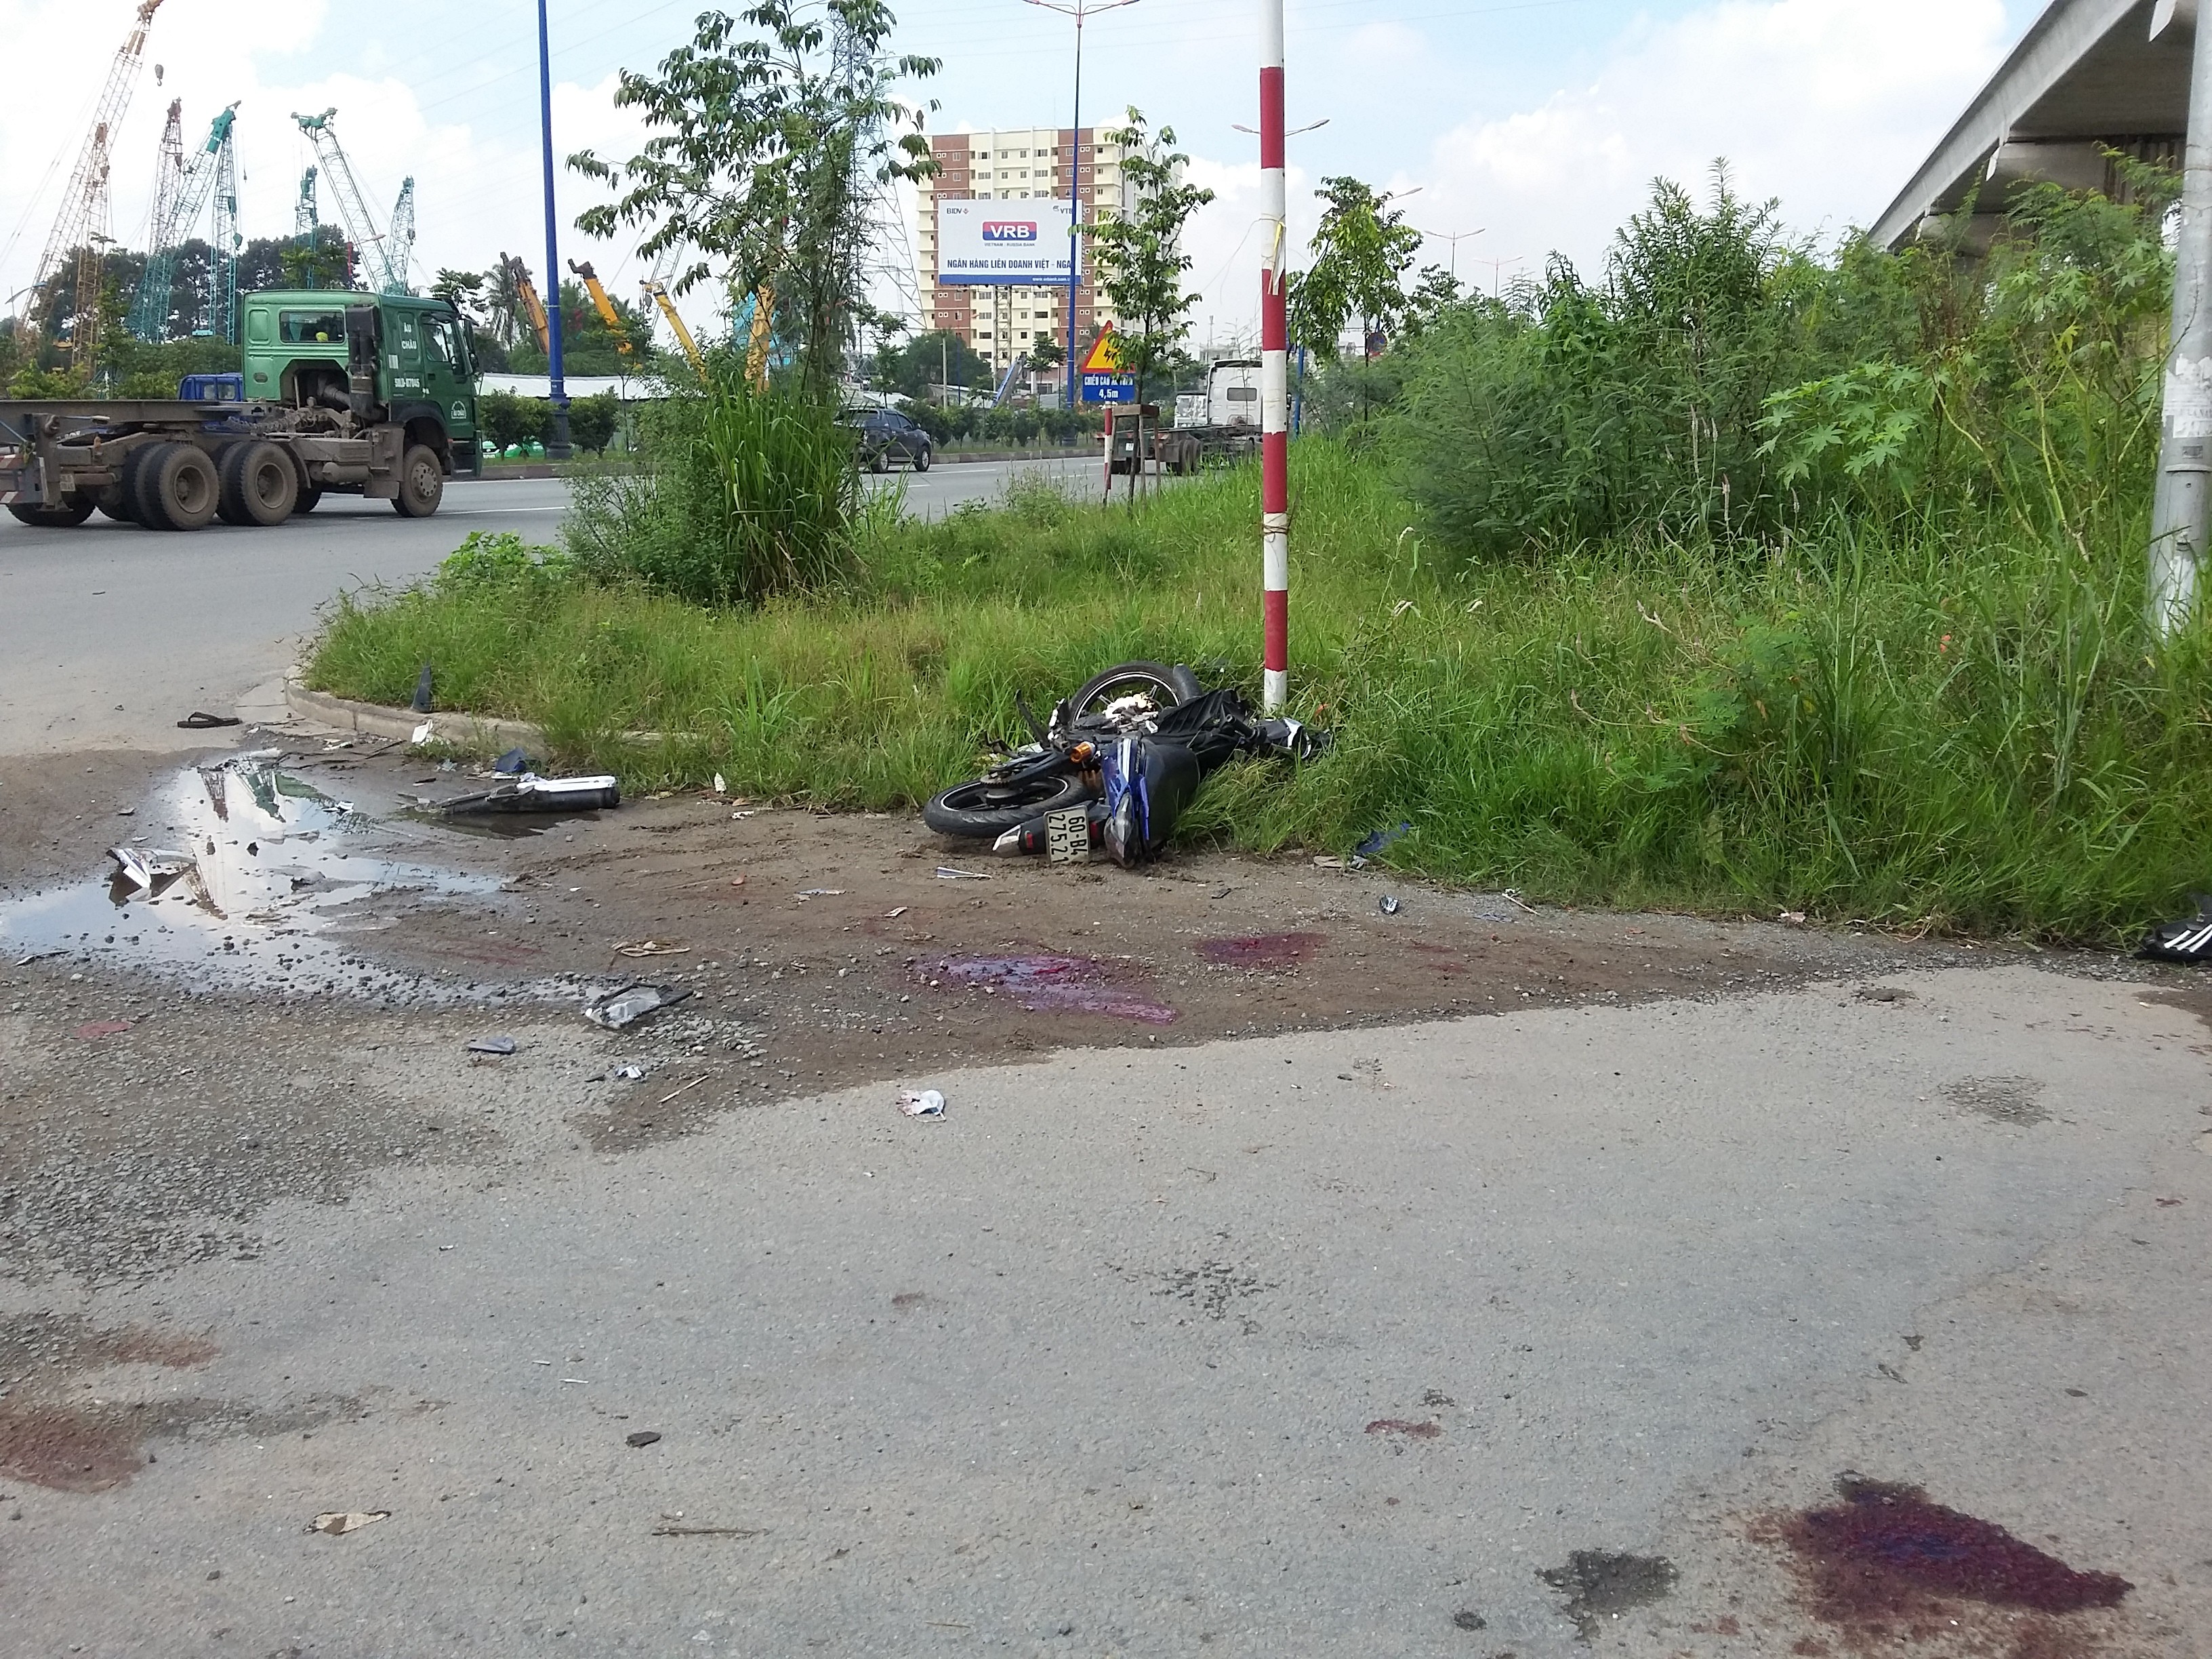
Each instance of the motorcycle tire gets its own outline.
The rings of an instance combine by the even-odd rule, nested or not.
[[[1152,695],[1162,708],[1172,707],[1197,695],[1196,681],[1188,670],[1147,661],[1131,661],[1111,667],[1085,683],[1067,702],[1075,718],[1100,712],[1115,699],[1106,694],[1111,692],[1124,696],[1140,691]]]
[[[1080,774],[1063,772],[1012,783],[980,780],[958,785],[939,794],[925,805],[922,815],[926,826],[939,834],[954,837],[993,839],[1046,813],[1083,805],[1093,796],[1094,789]]]

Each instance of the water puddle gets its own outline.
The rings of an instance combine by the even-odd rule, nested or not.
[[[419,975],[379,967],[350,952],[346,940],[396,927],[408,904],[487,899],[501,890],[500,878],[463,872],[407,856],[406,835],[270,761],[244,759],[180,772],[119,827],[134,832],[100,877],[0,902],[0,952],[13,960],[54,955],[103,965],[152,969],[210,986],[442,1000],[463,994]]]
[[[1176,1011],[1136,991],[1110,984],[1107,964],[1079,957],[1038,953],[997,957],[960,957],[940,961],[928,972],[931,976],[954,984],[1005,993],[1018,1006],[1030,1012],[1086,1013],[1159,1024],[1173,1023]]]
[[[1310,959],[1327,941],[1327,935],[1311,932],[1293,932],[1233,938],[1207,939],[1196,944],[1198,953],[1210,962],[1224,966],[1279,969],[1293,968]]]

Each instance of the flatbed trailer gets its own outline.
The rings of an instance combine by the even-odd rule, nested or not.
[[[230,524],[270,526],[312,509],[327,491],[388,500],[403,516],[428,517],[438,509],[447,475],[477,472],[475,368],[457,313],[443,301],[319,290],[281,290],[246,296],[242,371],[224,379],[242,395],[230,398],[0,400],[0,501],[18,521],[45,529],[79,526],[94,512],[152,529],[196,531],[219,516]]]
[[[211,400],[0,400],[0,501],[20,522],[46,528],[81,525],[96,508],[111,518],[167,530],[197,530],[219,515],[230,523],[271,525],[313,508],[325,490],[340,490],[390,501],[408,517],[434,514],[442,494],[442,465],[426,447],[416,446],[417,465],[428,457],[428,477],[408,478],[406,431],[388,422],[356,423],[337,411]]]

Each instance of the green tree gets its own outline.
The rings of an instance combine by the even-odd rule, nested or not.
[[[1184,290],[1184,277],[1194,262],[1180,246],[1183,228],[1196,210],[1214,199],[1212,191],[1182,180],[1188,157],[1175,151],[1176,136],[1171,127],[1150,135],[1142,112],[1131,106],[1125,127],[1107,133],[1108,142],[1123,146],[1122,173],[1133,198],[1133,208],[1085,228],[1096,251],[1099,282],[1120,319],[1119,355],[1121,370],[1136,377],[1140,396],[1189,331],[1188,313],[1199,295]]]
[[[1395,329],[1407,306],[1401,279],[1421,246],[1421,233],[1404,222],[1403,211],[1389,207],[1390,198],[1346,175],[1326,178],[1316,197],[1328,204],[1314,238],[1314,264],[1291,281],[1290,341],[1333,362],[1339,355],[1340,336],[1348,322],[1358,321],[1363,335]]]
[[[620,405],[612,392],[602,392],[571,402],[569,413],[571,439],[577,447],[602,454],[612,439],[619,422]]]
[[[899,346],[887,345],[878,351],[874,367],[877,384],[917,402],[928,401],[939,384],[973,388],[990,385],[989,366],[958,335],[946,331],[932,331]]]
[[[441,299],[453,305],[465,325],[473,330],[480,325],[479,308],[487,277],[483,274],[441,267],[429,289],[431,297]]]
[[[794,343],[800,383],[818,396],[835,387],[870,319],[863,266],[879,185],[928,176],[937,170],[921,129],[925,114],[891,96],[899,82],[934,75],[939,60],[884,52],[896,17],[884,0],[756,0],[735,18],[716,10],[700,15],[692,43],[665,56],[656,76],[623,70],[615,102],[640,112],[656,133],[629,162],[613,165],[585,150],[569,158],[570,167],[618,191],[618,200],[587,210],[576,222],[589,234],[611,238],[621,226],[654,226],[637,250],[647,262],[679,247],[692,256],[675,274],[674,293],[717,280],[734,298],[770,286],[776,298],[775,336]]]

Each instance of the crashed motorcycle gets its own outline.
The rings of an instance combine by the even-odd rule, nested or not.
[[[1207,775],[1238,756],[1280,755],[1307,761],[1324,750],[1328,738],[1293,719],[1259,720],[1233,687],[1206,690],[1188,667],[1132,661],[1105,671],[1056,705],[1048,720],[1040,722],[1017,700],[1033,738],[979,778],[941,793],[924,806],[924,823],[942,835],[992,840],[995,853],[1043,854],[1050,844],[1055,819],[1066,835],[1069,814],[1082,811],[1088,842],[1126,866],[1157,857]]]

